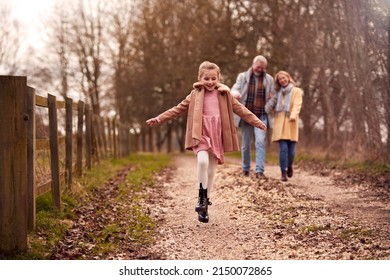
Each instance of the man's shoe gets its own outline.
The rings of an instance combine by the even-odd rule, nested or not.
[[[249,176],[249,171],[243,171],[243,176]]]
[[[265,180],[268,178],[263,174],[265,173],[260,172],[258,173],[256,173],[256,178],[261,180]]]
[[[282,172],[281,181],[287,181],[288,179],[287,180],[287,176],[286,172]]]
[[[287,171],[287,175],[290,179],[293,175],[293,170],[292,166],[288,166]]]

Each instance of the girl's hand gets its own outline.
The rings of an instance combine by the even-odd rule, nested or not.
[[[150,118],[152,119],[148,119],[146,122],[148,126],[149,125],[151,127],[152,127],[158,124],[159,122],[157,118]]]

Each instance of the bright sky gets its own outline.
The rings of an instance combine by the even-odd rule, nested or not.
[[[55,0],[0,0],[1,5],[9,5],[15,17],[23,21],[27,22],[32,20],[36,20],[39,16],[40,13],[44,13],[46,11],[51,7]]]
[[[49,13],[51,8],[57,0],[0,0],[0,9],[7,6],[10,8],[12,16],[19,21],[21,25],[23,30],[27,33],[27,40],[32,44],[40,44],[42,41],[40,29],[42,28],[42,23],[41,19],[46,17],[44,15]]]

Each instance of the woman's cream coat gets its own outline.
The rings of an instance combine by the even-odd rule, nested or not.
[[[228,87],[219,83],[217,89],[219,93],[218,96],[222,127],[222,136],[224,151],[227,152],[238,151],[239,147],[237,133],[234,123],[234,113],[253,126],[259,127],[263,124],[256,116],[240,103],[232,96]],[[185,145],[185,149],[191,149],[199,144],[202,138],[202,123],[203,115],[204,87],[199,83],[195,83],[192,92],[181,102],[176,106],[164,112],[158,116],[160,123],[162,123],[175,118],[180,115],[188,111]]]
[[[302,102],[303,92],[300,88],[296,87],[292,88],[292,93],[290,105],[290,113],[287,117],[285,112],[275,112],[274,117],[272,128],[273,128],[272,136],[271,140],[274,141],[285,140],[289,140],[297,142],[299,137],[299,114],[302,106]],[[274,109],[277,103],[277,93],[274,97],[267,102],[265,109],[267,113],[271,113]],[[290,119],[294,119],[296,121],[290,121]]]

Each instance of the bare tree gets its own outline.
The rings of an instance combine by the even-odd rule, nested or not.
[[[133,54],[134,51],[132,46],[133,36],[133,23],[136,11],[135,10],[136,2],[131,0],[117,0],[112,2],[109,8],[110,21],[111,23],[108,30],[111,40],[109,40],[108,47],[111,54],[111,62],[110,63],[113,70],[113,84],[112,86],[116,102],[116,110],[122,120],[123,124],[133,128],[134,131],[137,131],[138,121],[134,116],[133,112],[137,106],[134,106],[134,97],[128,89],[137,87],[131,85],[137,81],[130,79],[132,75],[136,74],[133,68],[137,66]]]
[[[71,23],[72,21],[70,11],[63,9],[63,3],[56,2],[53,12],[47,20],[47,25],[51,27],[47,30],[49,39],[47,42],[47,47],[51,55],[49,59],[46,60],[46,67],[51,70],[52,74],[55,78],[59,94],[64,97],[69,96],[69,92],[71,88],[71,73],[76,71],[76,68],[72,64],[71,41],[72,43]],[[48,59],[48,53],[44,54]]]
[[[73,12],[71,20],[72,39],[69,43],[71,47],[72,52],[77,58],[81,74],[80,79],[80,86],[85,96],[88,97],[92,105],[93,113],[99,115],[100,113],[100,105],[99,100],[101,93],[102,56],[103,36],[103,27],[102,23],[103,9],[100,1],[93,4],[89,1],[86,4],[84,0],[80,0],[77,8]]]
[[[389,11],[385,9],[381,0],[356,1],[346,0],[327,1],[323,0],[270,0],[258,1],[236,0],[186,0],[182,1],[136,0],[115,0],[103,6],[80,0],[76,9],[72,10],[68,21],[57,21],[57,56],[61,65],[62,93],[72,81],[78,80],[85,95],[91,99],[96,114],[101,110],[103,88],[108,82],[116,102],[116,109],[122,122],[134,130],[141,129],[144,139],[149,139],[149,146],[155,146],[151,141],[154,137],[159,147],[165,142],[171,147],[173,134],[184,150],[185,116],[181,117],[165,126],[160,127],[155,136],[146,137],[151,132],[144,124],[145,120],[176,104],[191,91],[191,85],[196,79],[198,65],[204,60],[214,61],[221,66],[225,84],[232,85],[238,73],[247,69],[253,57],[261,52],[269,58],[268,72],[272,75],[279,70],[288,70],[305,91],[302,114],[303,130],[302,139],[327,152],[375,160],[386,159],[383,140],[387,138],[387,152],[390,144],[389,73]],[[107,24],[102,23],[108,18]]]
[[[13,75],[19,70],[20,66],[18,66],[18,58],[20,50],[22,39],[22,34],[19,23],[11,18],[11,13],[9,8],[5,7],[0,9],[0,39],[0,71],[7,75]]]

